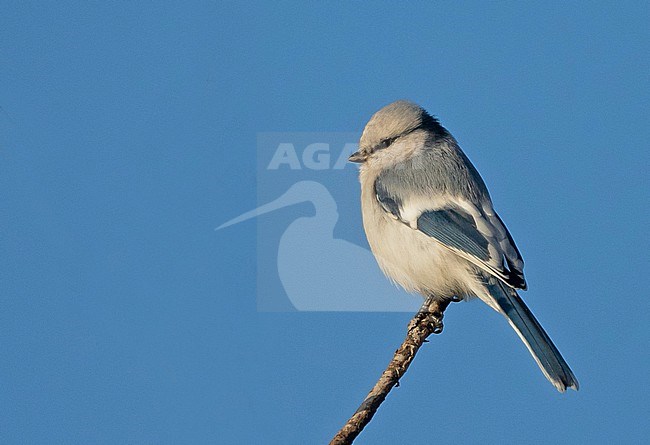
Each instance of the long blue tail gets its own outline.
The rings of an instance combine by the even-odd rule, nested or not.
[[[578,382],[569,366],[540,324],[514,289],[510,288],[499,280],[490,280],[488,287],[492,296],[495,300],[496,304],[527,347],[547,379],[555,386],[558,391],[563,392],[568,388],[578,390],[579,386]]]

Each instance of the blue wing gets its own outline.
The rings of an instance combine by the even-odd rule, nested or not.
[[[417,228],[422,232],[453,248],[470,254],[483,261],[489,261],[491,257],[488,247],[489,243],[487,239],[479,232],[474,221],[471,216],[449,209],[442,210],[426,211],[417,219]]]
[[[443,208],[436,208],[432,200],[430,209],[413,214],[413,209],[422,208],[422,198],[417,204],[405,202],[405,193],[401,193],[395,184],[385,180],[380,176],[375,184],[376,197],[383,209],[397,219],[429,236],[483,269],[500,278],[512,287],[525,289],[526,285],[523,275],[523,261],[509,232],[496,213],[484,215],[477,210],[473,216],[460,206],[449,203]]]

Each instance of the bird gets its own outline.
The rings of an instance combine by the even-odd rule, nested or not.
[[[516,291],[528,288],[523,272],[524,262],[512,236],[495,210],[488,190],[481,176],[449,131],[422,107],[408,100],[398,100],[382,108],[371,117],[361,135],[358,150],[349,157],[349,161],[360,164],[361,206],[364,231],[376,260],[386,276],[407,291],[419,293],[429,301],[445,302],[467,300],[476,297],[504,316],[526,346],[544,375],[560,393],[569,388],[578,391],[579,384],[573,372],[555,345]],[[442,331],[442,319],[439,327],[434,333]]]

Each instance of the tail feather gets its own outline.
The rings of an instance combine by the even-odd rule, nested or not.
[[[540,324],[515,290],[508,287],[501,281],[488,283],[491,296],[495,299],[496,305],[508,320],[510,324],[525,344],[547,379],[555,386],[558,391],[563,392],[568,388],[578,390],[579,384],[569,366]]]

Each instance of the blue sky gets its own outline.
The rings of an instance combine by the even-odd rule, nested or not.
[[[0,18],[0,410],[2,443],[196,443],[305,444],[326,443],[362,400],[402,340],[409,313],[257,312],[257,228],[262,218],[215,232],[215,226],[257,206],[257,134],[267,132],[360,132],[372,113],[390,101],[409,97],[437,115],[457,139],[482,174],[525,259],[530,290],[523,295],[572,366],[582,385],[580,392],[560,395],[548,384],[504,320],[479,302],[456,305],[447,312],[445,333],[429,342],[356,443],[640,443],[649,436],[648,236],[648,184],[650,11],[647,2],[440,2],[403,5],[358,3],[309,6],[292,3],[247,5],[206,3],[133,5],[75,2],[4,4]],[[334,234],[363,246],[359,210],[345,205]],[[358,196],[355,167],[348,166],[332,194]],[[286,224],[313,211],[305,204],[268,217]]]

